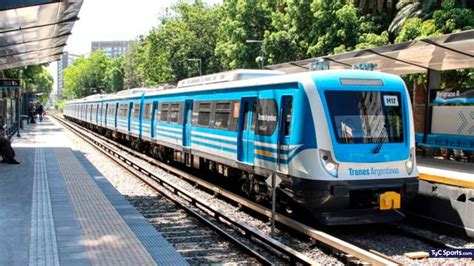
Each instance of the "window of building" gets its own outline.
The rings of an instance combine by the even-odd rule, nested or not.
[[[146,105],[145,103],[144,115],[144,119],[146,120],[150,120],[152,115],[152,105],[151,103],[147,103]]]
[[[175,123],[177,123],[179,119],[179,111],[180,105],[179,103],[175,103],[170,105],[170,110],[169,114],[170,118],[170,122]]]
[[[227,129],[229,125],[230,107],[231,107],[230,102],[217,102],[216,104],[215,119],[214,124],[215,128],[226,129]]]
[[[133,118],[138,119],[140,115],[140,104],[136,103],[133,103]]]
[[[168,112],[169,104],[161,104],[160,111],[160,121],[167,122],[168,120]]]
[[[257,101],[256,109],[256,116],[253,117],[256,118],[256,134],[260,135],[269,136],[273,134],[277,126],[278,116],[278,111],[276,101],[273,99],[263,99]]]
[[[211,111],[211,103],[209,102],[201,102],[199,103],[198,114],[198,119],[197,121],[198,125],[206,127],[208,127],[210,123]]]

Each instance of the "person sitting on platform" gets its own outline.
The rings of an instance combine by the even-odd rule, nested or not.
[[[15,155],[15,153],[8,138],[5,134],[4,130],[2,126],[0,126],[0,154],[3,158],[2,163],[15,164],[19,164],[19,162],[14,159]]]

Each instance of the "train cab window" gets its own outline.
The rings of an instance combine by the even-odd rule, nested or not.
[[[179,119],[179,115],[180,105],[177,103],[175,103],[170,105],[169,118],[170,116],[170,122],[175,123],[177,123]]]
[[[160,121],[167,122],[168,120],[169,104],[161,104],[160,111]]]
[[[200,104],[199,102],[198,113],[198,117],[197,122],[199,126],[201,126],[208,127],[210,123],[211,111],[211,103],[209,102],[201,102]]]
[[[134,103],[133,106],[133,118],[138,119],[140,114],[140,104],[138,104]]]
[[[257,101],[256,110],[256,115],[254,115],[253,120],[256,118],[256,134],[265,136],[269,136],[273,134],[277,126],[278,111],[276,101],[273,99],[262,99]]]
[[[230,102],[217,102],[216,105],[215,112],[215,116],[214,127],[217,128],[223,129],[227,129],[229,125],[230,107],[231,107]]]
[[[145,103],[144,114],[144,118],[145,120],[149,120],[151,119],[152,111],[152,105],[151,103],[147,103],[146,105]]]

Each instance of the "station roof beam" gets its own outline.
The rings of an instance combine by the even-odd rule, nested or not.
[[[442,71],[455,69],[474,68],[474,30],[469,30],[456,33],[448,34],[436,37],[422,39],[396,44],[359,50],[340,54],[323,56],[314,58],[273,65],[266,66],[267,69],[272,69],[282,71],[288,73],[293,73],[307,71],[311,63],[320,60],[325,60],[331,63],[330,69],[349,69],[354,65],[365,63],[372,63],[377,64],[378,71],[400,75],[402,74],[423,73],[430,69],[438,71]]]
[[[78,20],[78,14],[84,0],[7,0],[0,2],[0,70],[44,63],[59,60],[75,22]]]

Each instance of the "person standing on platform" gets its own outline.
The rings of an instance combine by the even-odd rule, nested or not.
[[[28,112],[29,110],[30,123],[35,123],[35,106],[31,103]]]
[[[11,143],[7,136],[6,137],[3,127],[3,125],[0,129],[0,154],[3,158],[2,163],[15,164],[19,164],[19,162],[14,159],[15,155],[15,153],[12,147],[11,148]]]
[[[39,105],[36,111],[37,111],[37,114],[39,115],[39,119],[41,123],[43,120],[44,109],[42,105],[43,104],[39,104]]]

